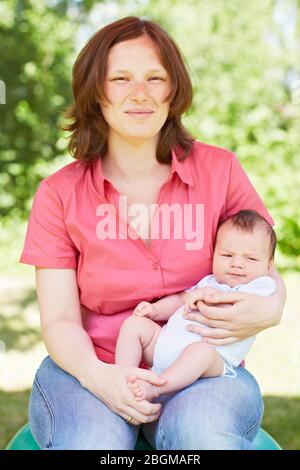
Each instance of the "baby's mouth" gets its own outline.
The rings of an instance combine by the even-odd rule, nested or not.
[[[226,274],[229,274],[227,275],[238,277],[245,277],[246,275],[245,274],[237,273],[232,273],[230,272]]]

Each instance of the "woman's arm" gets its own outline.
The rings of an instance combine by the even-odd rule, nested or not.
[[[270,270],[270,275],[274,280],[276,284],[276,291],[271,297],[274,301],[274,309],[273,316],[270,320],[269,326],[275,326],[280,324],[286,299],[287,294],[285,285],[283,279],[274,266],[272,266]]]
[[[41,330],[45,345],[49,354],[56,364],[78,379],[80,382],[84,381],[89,370],[93,365],[104,366],[104,363],[98,360],[93,348],[92,341],[82,327],[80,307],[77,284],[74,281],[75,271],[71,269],[56,269],[36,268],[36,277],[37,297],[40,313]]]
[[[280,322],[286,297],[286,289],[282,278],[276,269],[272,267],[270,274],[276,284],[276,292],[268,297],[253,294],[238,292],[221,292],[211,295],[204,295],[202,300],[197,303],[199,312],[187,313],[184,318],[203,324],[198,326],[193,324],[189,325],[188,329],[203,336],[203,340],[215,345],[221,345],[230,344],[240,340],[257,334],[265,329],[278,325]],[[225,309],[217,306],[217,304],[233,304]],[[206,326],[212,329],[204,328]]]
[[[154,384],[160,385],[162,381],[153,372],[135,367],[129,367],[107,364],[99,360],[96,355],[90,338],[84,329],[82,323],[78,290],[76,278],[76,271],[72,269],[58,269],[36,268],[36,277],[37,295],[40,312],[42,336],[49,354],[56,364],[76,378],[82,385],[99,398],[113,411],[125,419],[129,416],[135,418],[130,423],[137,424],[154,421],[159,417],[160,405],[150,403],[146,401],[139,402],[135,400],[127,385],[127,377],[129,373],[134,373],[137,377],[142,378]]]

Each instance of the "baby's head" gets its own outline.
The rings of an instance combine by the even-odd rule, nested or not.
[[[273,261],[276,244],[276,236],[274,231],[270,224],[259,214],[255,211],[249,210],[242,210],[219,225],[215,245],[213,261],[213,273],[219,283],[224,283],[234,288],[237,284],[245,284],[258,277],[270,274],[269,270]]]

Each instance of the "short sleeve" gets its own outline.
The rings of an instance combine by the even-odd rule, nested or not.
[[[226,219],[241,210],[255,210],[261,215],[273,226],[274,222],[263,202],[251,183],[247,175],[238,160],[235,154],[231,152],[231,162],[230,175],[227,194],[225,212],[221,217],[221,221]]]
[[[269,276],[262,276],[260,277],[255,279],[246,284],[242,284],[238,287],[238,291],[242,292],[251,293],[258,295],[264,296],[268,296],[272,294],[276,291],[276,284],[274,280]]]
[[[46,180],[42,180],[35,194],[30,215],[22,254],[19,260],[22,263],[43,267],[56,268],[72,268],[76,269],[77,265],[76,248],[69,236],[65,225],[64,216],[64,208],[60,197],[56,189],[51,187]]]

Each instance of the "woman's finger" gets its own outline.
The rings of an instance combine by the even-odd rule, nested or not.
[[[138,425],[148,423],[155,421],[159,418],[159,413],[157,413],[149,415],[145,415],[139,412],[134,408],[128,408],[128,411],[122,415],[123,418],[128,424],[137,426]]]
[[[184,319],[197,322],[201,324],[202,325],[212,328],[219,328],[228,329],[229,326],[228,322],[221,320],[213,320],[205,316],[204,316],[200,313],[195,313],[191,312],[189,313],[184,315]]]
[[[238,341],[240,341],[240,338],[229,336],[230,337],[219,339],[215,339],[205,338],[201,338],[206,342],[214,346],[219,346],[232,344]]]
[[[136,424],[152,422],[158,419],[160,415],[162,405],[159,403],[151,403],[146,400],[137,400],[133,397],[132,397],[126,407],[126,412],[128,416],[126,414],[126,420],[130,415],[134,418]]]
[[[133,373],[138,379],[141,379],[145,380],[154,385],[164,385],[167,381],[168,380],[159,377],[158,375],[151,371],[144,369],[138,368],[134,368]]]
[[[126,399],[124,395],[124,401],[120,408],[115,410],[114,411],[122,417],[123,417],[128,424],[139,425],[137,424],[152,422],[158,419],[160,415],[162,405],[159,403],[151,403],[146,400],[137,400],[128,388],[126,395]],[[133,418],[127,422],[130,417]]]
[[[224,329],[215,328],[211,329],[205,328],[207,327],[202,327],[192,324],[191,324],[187,326],[187,330],[197,334],[201,335],[202,338],[213,339],[223,339],[232,336],[232,332],[228,330]]]
[[[127,414],[125,418],[127,422],[129,416],[133,417],[133,421],[130,423],[135,425],[143,423],[147,423],[155,421],[159,418],[161,410],[161,404],[159,408],[153,408],[149,409],[148,404],[149,406],[149,401],[143,400],[145,401],[135,401],[132,406],[128,406],[127,410]],[[134,406],[137,405],[137,407]]]
[[[232,310],[233,306],[229,306],[226,308],[214,306],[209,306],[201,301],[197,303],[199,310],[202,314],[208,318],[213,320],[217,320],[230,321],[232,314]]]
[[[202,300],[206,303],[216,304],[219,303],[226,303],[233,304],[240,301],[244,299],[247,294],[240,292],[222,292],[220,291],[213,294],[204,294],[202,298]]]

